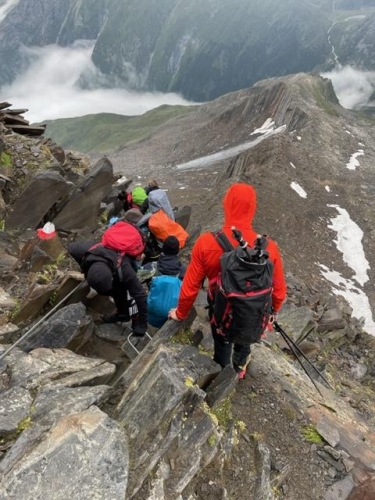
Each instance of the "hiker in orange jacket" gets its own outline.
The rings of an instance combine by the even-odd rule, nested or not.
[[[223,250],[210,231],[201,235],[195,243],[181,290],[177,308],[170,311],[169,317],[177,321],[185,319],[188,315],[194,303],[205,277],[211,280],[217,277],[220,271],[220,260]],[[234,247],[239,243],[233,238],[231,227],[234,226],[242,232],[243,238],[252,245],[258,234],[252,227],[252,223],[256,210],[256,191],[251,185],[242,183],[235,183],[227,190],[223,202],[225,220],[222,230]],[[250,354],[250,345],[244,345],[234,344],[232,357],[232,344],[226,341],[224,337],[216,332],[214,325],[211,325],[214,342],[214,360],[223,367],[232,363],[240,378],[244,377]],[[275,241],[268,239],[267,251],[274,266],[272,300],[272,306],[275,313],[279,311],[286,296],[286,286],[281,255]]]

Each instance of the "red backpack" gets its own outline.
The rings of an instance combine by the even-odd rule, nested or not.
[[[144,238],[140,230],[129,222],[119,221],[105,231],[100,244],[112,250],[119,252],[121,256],[128,255],[132,257],[135,257],[141,254],[145,248],[145,243]]]

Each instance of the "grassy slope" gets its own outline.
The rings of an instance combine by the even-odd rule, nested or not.
[[[75,118],[62,119],[51,121],[47,121],[47,129],[46,136],[50,137],[65,148],[69,149],[78,150],[87,153],[105,153],[112,152],[121,148],[132,142],[138,142],[145,139],[160,126],[165,123],[170,119],[182,116],[192,111],[194,107],[163,105],[140,116],[136,116],[132,117],[106,113],[91,115]]]

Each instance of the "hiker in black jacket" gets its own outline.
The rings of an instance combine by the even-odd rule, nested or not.
[[[147,330],[147,297],[142,285],[137,276],[136,271],[136,258],[125,255],[122,259],[121,266],[117,268],[118,252],[112,250],[94,242],[81,242],[71,244],[68,250],[70,255],[77,261],[85,275],[87,282],[98,294],[113,297],[117,310],[115,313],[103,316],[103,321],[108,323],[125,322],[132,320],[132,331],[134,336],[144,336]],[[135,300],[138,310],[138,316],[130,318],[129,311],[130,300],[128,294]]]
[[[167,237],[163,244],[162,249],[162,253],[160,258],[157,263],[157,271],[159,275],[166,275],[179,277],[182,281],[186,271],[186,265],[182,263],[179,259],[178,255],[180,248],[179,241],[176,237],[171,235]]]

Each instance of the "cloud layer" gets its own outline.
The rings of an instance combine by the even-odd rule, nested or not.
[[[17,108],[26,108],[30,110],[25,117],[33,123],[51,119],[73,117],[102,112],[116,113],[124,115],[138,115],[163,104],[179,105],[186,105],[191,104],[176,94],[169,94],[145,92],[134,92],[118,88],[103,88],[105,78],[92,63],[91,58],[94,43],[80,41],[69,47],[60,47],[56,45],[51,45],[40,48],[24,49],[31,62],[27,71],[17,77],[13,83],[0,89],[0,100],[6,100],[10,102]]]
[[[333,71],[321,74],[323,77],[331,79],[336,94],[342,106],[348,109],[357,109],[370,104],[370,99],[375,90],[375,72],[368,72],[358,70],[349,66],[341,66]]]

